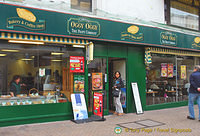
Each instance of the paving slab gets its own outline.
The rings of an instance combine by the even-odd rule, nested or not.
[[[189,120],[185,117],[188,115],[188,106],[183,106],[185,107],[171,108],[158,110],[148,111],[144,111],[144,114],[139,115],[132,113],[126,114],[122,116],[111,115],[105,116],[106,121],[98,122],[99,121],[80,124],[77,124],[69,120],[65,121],[52,122],[44,123],[30,124],[14,126],[4,127],[0,127],[0,136],[116,136],[114,135],[123,136],[135,135],[140,136],[194,136],[198,136],[200,132],[199,125],[200,127],[200,123],[197,119],[195,120]],[[195,107],[196,118],[198,118],[198,108],[196,104]]]

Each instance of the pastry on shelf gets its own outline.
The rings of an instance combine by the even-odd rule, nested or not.
[[[32,98],[40,98],[40,95],[37,93],[33,94],[35,93],[33,93],[28,95]]]
[[[12,104],[9,102],[7,102],[6,105],[9,106]]]
[[[27,94],[18,94],[17,97],[19,98],[23,98],[27,97]]]
[[[11,95],[1,95],[1,99],[2,98],[6,99],[11,98]]]
[[[31,103],[35,104],[39,104],[39,102],[38,101],[34,101]]]

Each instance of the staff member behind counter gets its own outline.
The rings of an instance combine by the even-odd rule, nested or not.
[[[15,95],[20,94],[21,88],[21,86],[25,86],[25,84],[20,84],[21,78],[19,75],[15,75],[12,80],[10,84],[10,93],[12,97],[17,96]]]

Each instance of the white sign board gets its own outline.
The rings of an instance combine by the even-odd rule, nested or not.
[[[39,68],[39,76],[41,77],[45,76],[45,68]]]
[[[131,83],[133,94],[135,102],[136,108],[136,113],[138,114],[142,114],[143,112],[141,102],[139,93],[137,83]]]
[[[86,105],[85,100],[85,98],[83,94],[76,93],[78,94],[71,94],[72,105],[74,117],[74,120],[77,120],[88,119],[88,114]]]

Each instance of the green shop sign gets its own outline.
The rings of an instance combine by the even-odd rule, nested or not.
[[[139,29],[139,27],[134,25],[133,25],[129,27],[128,26],[127,31],[121,33],[121,40],[124,40],[129,39],[133,41],[143,41],[144,37],[143,39],[143,33],[138,33]]]
[[[36,30],[44,30],[45,28],[45,21],[43,20],[38,20],[40,21],[36,22],[36,17],[33,13],[26,9],[20,8],[16,8],[17,15],[20,17],[11,17],[7,19],[7,28],[14,29],[14,26],[24,27],[25,29]]]
[[[165,31],[167,32],[161,32],[160,37],[160,43],[164,45],[168,45],[175,46],[177,45],[177,38],[176,34],[174,34],[171,32]]]
[[[92,21],[88,19],[82,18],[71,18],[69,19],[67,25],[68,23],[67,31],[68,29],[69,34],[80,35],[87,36],[98,37],[100,34],[100,24],[96,21]]]
[[[66,37],[84,39],[91,40],[108,41],[121,43],[125,43],[137,45],[160,46],[165,46],[175,48],[180,48],[200,50],[200,41],[199,35],[192,35],[171,31],[166,31],[166,30],[154,27],[150,27],[128,23],[126,23],[98,18],[86,17],[64,13],[50,11],[46,10],[42,10],[34,8],[16,6],[7,4],[0,2],[0,19],[1,17],[0,26],[0,31],[16,32],[21,33],[41,35],[41,36],[45,35],[61,37]]]

